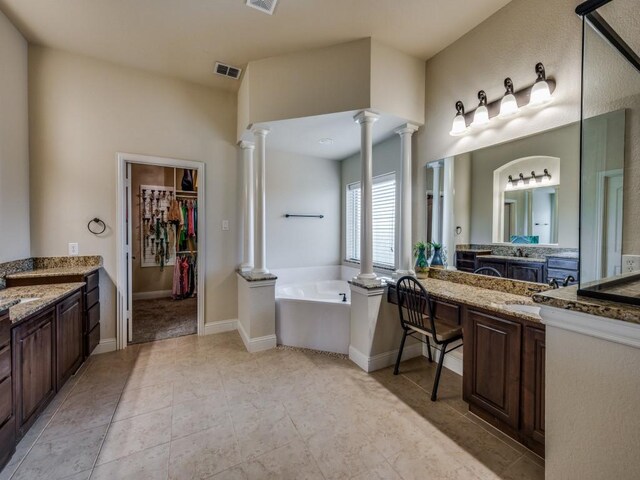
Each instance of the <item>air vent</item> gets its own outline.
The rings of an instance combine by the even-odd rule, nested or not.
[[[273,15],[278,0],[246,0],[246,5],[261,11],[270,15]]]
[[[220,62],[215,62],[214,72],[217,74],[237,80],[240,77],[242,70],[239,68],[224,64]]]

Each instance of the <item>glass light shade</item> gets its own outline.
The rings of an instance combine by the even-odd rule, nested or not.
[[[541,182],[544,183],[549,183],[551,180],[550,176],[544,175],[542,178]]]
[[[452,126],[450,133],[451,136],[459,136],[465,134],[467,130],[466,122],[463,114],[457,114],[454,118]]]
[[[530,96],[529,106],[540,106],[550,102],[552,99],[551,94],[548,83],[542,80],[535,83],[532,88]]]
[[[518,107],[516,99],[513,94],[506,94],[501,101],[499,117],[503,118],[511,116],[518,112]]]
[[[489,113],[487,107],[483,105],[479,105],[474,114],[474,118],[471,127],[479,127],[485,125],[489,122]]]
[[[507,191],[509,190],[513,190],[514,187],[512,182],[511,181],[507,181],[506,189]]]

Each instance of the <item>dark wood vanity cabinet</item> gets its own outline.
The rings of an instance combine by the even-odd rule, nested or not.
[[[11,325],[8,310],[4,314],[0,315],[0,470],[8,462],[15,449],[15,421],[13,403],[13,391],[11,335]]]
[[[577,258],[562,256],[547,256],[547,283],[555,279],[561,287],[564,283],[567,279],[567,285],[573,285],[579,282],[579,259]],[[573,277],[572,281],[567,277]]]
[[[477,263],[477,257],[482,255],[486,255],[491,254],[491,250],[456,250],[456,268],[461,271],[472,273],[478,268]]]
[[[484,258],[482,256],[477,258],[477,268],[486,267],[490,267],[495,269],[499,272],[502,277],[508,277],[508,273],[507,264],[506,260],[500,259]]]
[[[523,409],[522,428],[525,435],[526,443],[532,450],[544,453],[545,423],[545,332],[542,328],[525,327],[523,340],[524,344],[523,363],[523,379],[522,398]]]
[[[545,267],[545,263],[540,261],[512,260],[496,258],[486,258],[480,255],[477,259],[478,267],[491,267],[496,269],[503,277],[518,280],[537,283],[546,283]]]
[[[56,343],[57,353],[56,357],[57,361],[56,368],[56,384],[59,389],[66,381],[80,366],[84,360],[83,343],[83,301],[81,292],[77,292],[61,302],[57,306],[56,329]]]
[[[23,436],[56,392],[56,336],[55,332],[56,308],[52,307],[15,327],[12,332],[14,389],[16,428],[16,432],[18,439]]]

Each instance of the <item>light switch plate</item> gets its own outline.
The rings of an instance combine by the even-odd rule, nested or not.
[[[622,273],[628,273],[638,271],[640,270],[640,255],[622,255]]]
[[[68,246],[68,252],[69,256],[78,256],[79,254],[79,247],[78,243],[69,243]]]
[[[224,231],[228,231],[229,229],[229,221],[227,220],[223,220],[222,223],[222,230]]]

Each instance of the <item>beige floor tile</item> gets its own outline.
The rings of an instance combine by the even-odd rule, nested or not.
[[[537,480],[544,480],[545,476],[544,467],[524,454],[521,458],[505,469],[501,476],[502,480],[528,480],[532,479]]]
[[[248,480],[247,474],[241,464],[237,466],[233,467],[217,474],[211,477],[207,480]]]
[[[435,442],[410,445],[400,452],[391,459],[390,463],[394,470],[401,476],[403,480],[423,480],[427,477],[442,480],[474,480],[479,478],[473,472],[453,458],[440,448]]]
[[[173,383],[163,383],[165,384],[154,385],[137,389],[128,389],[124,391],[113,417],[114,422],[152,411],[163,409],[172,405],[173,393]]]
[[[91,480],[163,480],[167,478],[170,449],[170,443],[156,446],[96,467],[91,476]]]
[[[91,470],[85,470],[87,471],[80,472],[76,474],[70,476],[63,479],[61,480],[87,480],[90,478]]]
[[[215,395],[201,399],[196,399],[173,406],[172,410],[172,439],[185,437],[204,430],[221,425],[231,425],[231,421],[228,408],[225,400],[222,395]]]
[[[222,381],[219,376],[212,376],[209,378],[193,378],[187,377],[173,382],[173,404],[176,405],[186,402],[213,396],[218,396],[221,402],[226,403],[226,397]]]
[[[169,442],[171,437],[171,407],[123,420],[111,424],[98,458],[97,464],[101,465],[152,447]]]
[[[374,466],[363,473],[354,477],[353,476],[353,480],[402,480],[399,474],[395,472],[389,463],[385,461],[383,461]]]
[[[206,430],[172,441],[169,466],[169,478],[173,480],[194,479],[206,479],[233,466],[238,465],[241,461],[240,451],[231,424],[227,425],[222,425]]]
[[[84,472],[92,467],[106,431],[106,425],[77,433],[48,441],[37,441],[12,478],[16,480],[37,480],[42,479],[51,480],[62,479],[80,472]]]
[[[294,442],[274,450],[242,465],[242,467],[248,480],[323,480],[324,478],[314,459],[302,442]]]

